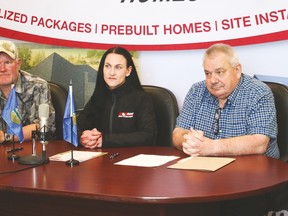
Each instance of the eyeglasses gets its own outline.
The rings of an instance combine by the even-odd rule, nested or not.
[[[219,129],[220,131],[219,126],[219,121],[222,109],[223,108],[217,108],[215,112],[214,120],[215,120],[214,124],[213,125],[213,131],[215,135],[218,135],[219,133]]]

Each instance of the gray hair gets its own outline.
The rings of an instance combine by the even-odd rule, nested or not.
[[[239,64],[240,64],[240,62],[235,50],[234,49],[234,48],[229,45],[221,43],[220,43],[210,46],[205,52],[203,58],[203,65],[205,60],[205,59],[214,53],[219,52],[224,53],[228,58],[229,64],[233,67],[234,67]]]

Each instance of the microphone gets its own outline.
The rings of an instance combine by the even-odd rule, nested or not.
[[[24,156],[19,158],[18,162],[21,164],[26,164],[35,165],[44,164],[49,162],[49,158],[47,158],[46,153],[46,146],[48,143],[47,139],[47,135],[49,130],[48,127],[49,109],[49,105],[47,104],[40,104],[39,107],[39,122],[40,128],[35,131],[32,131],[32,155]],[[42,156],[36,156],[35,141],[36,136],[36,133],[39,138],[40,142],[42,145]]]
[[[40,104],[39,107],[39,122],[40,126],[39,131],[40,143],[45,144],[46,144],[47,140],[47,136],[49,129],[48,125],[49,111],[49,105],[47,104]]]

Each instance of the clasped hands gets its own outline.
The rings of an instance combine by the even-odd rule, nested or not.
[[[182,145],[183,152],[191,156],[200,156],[208,155],[210,150],[209,148],[211,141],[212,140],[204,136],[204,132],[199,130],[194,130],[196,129],[191,128],[188,133],[184,134],[183,138],[184,138]]]
[[[102,147],[102,133],[95,128],[91,130],[87,130],[83,131],[82,136],[81,134],[80,140],[81,144],[85,147],[91,149],[98,147]]]

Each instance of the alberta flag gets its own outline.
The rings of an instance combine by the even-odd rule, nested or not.
[[[64,140],[72,144],[77,147],[78,145],[77,127],[76,116],[75,112],[73,96],[72,91],[72,86],[70,83],[69,90],[69,91],[66,103],[64,115],[63,124],[63,136]]]
[[[11,91],[9,95],[8,99],[3,110],[2,116],[8,127],[7,132],[8,134],[17,136],[21,144],[24,140],[23,131],[22,126],[21,117],[19,113],[18,107],[17,96],[15,91],[14,86],[12,86]]]

